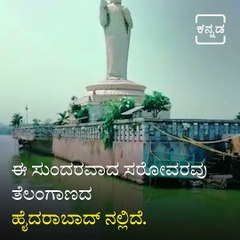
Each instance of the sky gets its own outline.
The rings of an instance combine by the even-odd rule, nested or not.
[[[131,12],[134,23],[129,54],[128,79],[140,84],[147,86],[146,94],[151,94],[153,90],[158,90],[170,98],[172,103],[171,118],[232,119],[240,110],[240,12],[240,0],[125,0],[122,4],[128,7]],[[34,117],[43,120],[51,118],[53,122],[58,118],[57,113],[66,110],[73,95],[80,97],[84,96],[86,92],[85,86],[104,80],[106,73],[106,65],[105,42],[103,30],[99,22],[99,8],[100,0],[0,0],[0,122],[8,124],[13,114],[20,112],[25,118],[25,106],[28,105],[28,119],[30,123]],[[196,29],[195,18],[196,14],[222,14],[226,15],[225,33],[227,40],[226,45],[197,45],[195,41]]]

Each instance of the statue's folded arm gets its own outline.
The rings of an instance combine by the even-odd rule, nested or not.
[[[126,21],[127,21],[128,27],[130,30],[133,28],[133,23],[130,11],[127,9],[129,8],[123,7],[123,14]]]

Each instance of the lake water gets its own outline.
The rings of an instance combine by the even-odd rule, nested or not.
[[[240,191],[234,190],[188,189],[178,188],[180,189],[163,189],[159,187],[141,186],[117,178],[104,176],[32,176],[32,165],[37,165],[43,163],[50,167],[55,166],[65,165],[70,163],[51,157],[42,156],[26,152],[19,152],[17,142],[9,136],[0,136],[0,183],[1,188],[0,199],[1,203],[0,220],[0,224],[1,234],[5,234],[8,238],[21,239],[135,239],[219,239],[236,239],[240,240]],[[69,213],[92,213],[101,212],[101,214],[106,214],[125,210],[129,213],[135,213],[139,210],[142,210],[144,214],[143,218],[147,223],[146,225],[134,226],[129,225],[129,229],[119,231],[116,226],[108,226],[102,221],[93,226],[86,227],[81,225],[77,226],[29,226],[28,232],[23,233],[20,226],[11,224],[12,214],[16,214],[23,210],[27,213],[38,213],[39,210],[43,213],[54,213],[58,214]],[[17,201],[12,199],[13,194],[11,190],[16,190],[20,185],[25,189],[40,189],[71,190],[88,189],[92,186],[92,198],[90,201],[70,200],[55,201],[45,200],[41,201],[35,200],[29,201],[25,200]],[[19,165],[22,163],[29,168],[26,176],[17,177],[11,171],[13,165]]]

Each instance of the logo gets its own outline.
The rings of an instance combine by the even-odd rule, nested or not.
[[[226,20],[226,16],[222,14],[197,14],[195,18],[196,28],[195,43],[198,45],[224,45],[226,42],[225,28]]]

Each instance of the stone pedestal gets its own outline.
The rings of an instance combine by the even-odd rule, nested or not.
[[[110,80],[106,80],[86,87],[87,92],[86,95],[77,101],[77,104],[86,105],[88,104],[91,105],[89,112],[90,122],[94,122],[101,118],[105,111],[105,107],[103,103],[108,100],[115,100],[119,101],[122,97],[132,97],[135,101],[137,107],[141,105],[145,95],[145,91],[146,87],[127,80]]]
[[[144,97],[145,95],[145,91],[146,87],[142,85],[137,84],[131,81],[125,80],[106,80],[86,87],[87,93],[83,98],[79,99],[79,104],[83,105],[87,104],[91,102],[99,103],[103,103],[104,101],[112,99],[113,100],[120,100],[123,96],[131,97],[135,100],[136,104],[137,105],[141,105]]]

